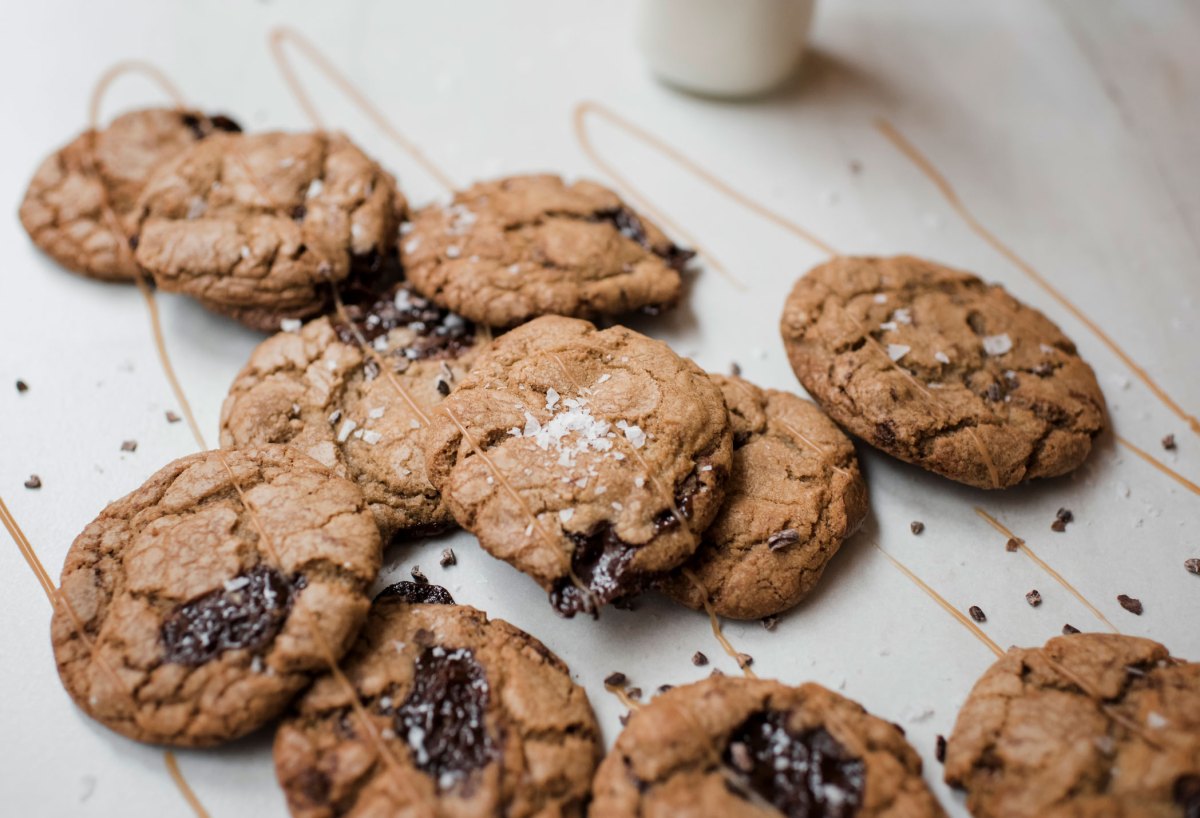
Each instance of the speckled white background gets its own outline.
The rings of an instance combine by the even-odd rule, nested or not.
[[[312,37],[456,181],[537,168],[596,176],[571,134],[570,110],[583,97],[604,101],[846,252],[912,252],[973,269],[1043,309],[1071,335],[1099,373],[1119,433],[1200,481],[1200,441],[1080,324],[963,225],[929,183],[871,127],[874,116],[887,115],[938,163],[980,217],[1114,335],[1190,412],[1200,411],[1200,249],[1199,58],[1200,14],[1186,2],[1092,4],[1035,0],[986,5],[934,0],[897,4],[841,0],[820,7],[805,78],[755,103],[717,103],[671,93],[648,78],[632,45],[630,2],[229,2],[9,3],[0,12],[0,62],[5,78],[0,235],[0,492],[54,576],[74,535],[104,506],[195,445],[184,424],[167,425],[163,410],[176,408],[154,353],[144,305],[134,289],[94,284],[63,272],[32,249],[14,217],[24,186],[42,156],[81,129],[93,79],[118,58],[141,57],[161,65],[199,107],[229,112],[251,129],[306,126],[265,48],[268,29],[286,21]],[[1183,559],[1200,555],[1199,498],[1120,448],[1109,434],[1078,475],[998,494],[968,490],[865,451],[874,520],[838,556],[817,593],[769,634],[756,623],[726,627],[763,676],[825,682],[904,726],[927,762],[927,774],[953,815],[966,812],[941,783],[932,747],[992,654],[871,547],[872,536],[961,609],[976,603],[988,613],[987,633],[1001,645],[1041,643],[1068,621],[1087,630],[1103,625],[973,513],[978,504],[1000,517],[1128,633],[1154,636],[1185,658],[1200,658],[1200,578],[1184,573]],[[164,769],[162,751],[123,740],[81,716],[58,685],[47,637],[50,606],[15,548],[0,542],[0,813],[7,815],[186,815],[189,811]],[[797,389],[776,333],[780,304],[793,278],[822,257],[813,248],[740,209],[606,124],[594,133],[600,149],[751,286],[743,293],[703,266],[682,309],[642,328],[715,370],[736,361],[762,385]],[[399,575],[416,562],[457,597],[534,632],[572,666],[613,739],[621,706],[601,689],[603,676],[620,669],[645,690],[702,676],[688,659],[698,648],[731,673],[702,616],[650,597],[634,613],[606,610],[600,622],[556,619],[532,582],[480,552],[469,535],[389,550],[387,570]],[[226,387],[259,338],[179,297],[160,297],[170,352],[210,442]],[[284,816],[264,733],[218,751],[179,753],[183,772],[212,816]],[[302,68],[322,112],[397,172],[407,194],[418,203],[441,194],[436,184],[311,71]],[[104,115],[161,99],[150,84],[132,77],[113,89]],[[1078,520],[1063,535],[1049,532],[1059,506],[1072,507]],[[1118,592],[1142,598],[1146,613],[1138,619],[1116,605]],[[460,563],[443,571],[435,557],[448,544]],[[1163,453],[1158,440],[1170,431],[1180,440],[1177,453]],[[1046,602],[1032,610],[1022,596],[1036,586]],[[32,471],[45,481],[40,492],[21,487]],[[908,533],[913,518],[927,523],[922,537]],[[140,443],[135,454],[119,451],[128,437]]]

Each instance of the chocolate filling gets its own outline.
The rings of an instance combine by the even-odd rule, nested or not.
[[[398,284],[386,295],[371,302],[348,303],[345,310],[348,319],[368,343],[398,328],[408,329],[417,336],[410,345],[393,350],[389,354],[409,361],[423,359],[455,359],[475,343],[475,328],[472,324],[456,314],[441,308],[417,294],[404,284]],[[338,316],[334,321],[334,327],[340,340],[348,345],[356,342],[355,332]]]
[[[639,216],[629,208],[623,206],[616,209],[598,213],[596,219],[600,221],[610,221],[622,235],[632,240],[661,258],[669,266],[681,272],[695,255],[694,251],[680,247],[672,242],[664,246],[651,244],[644,226]]]
[[[230,117],[220,114],[207,117],[188,112],[181,115],[183,124],[191,130],[195,139],[201,140],[218,131],[224,132],[239,133],[243,130],[240,125]]]
[[[630,567],[638,547],[621,540],[610,522],[602,522],[587,533],[567,533],[573,544],[572,565],[573,573],[586,588],[587,592],[576,586],[570,577],[563,578],[551,592],[549,600],[558,613],[568,618],[582,612],[596,616],[598,606],[635,593],[640,589],[645,579]]]
[[[243,649],[258,651],[272,641],[281,628],[291,609],[294,593],[304,587],[303,577],[292,583],[276,570],[262,564],[226,583],[224,589],[213,591],[180,606],[165,620],[161,628],[161,637],[164,644],[166,661],[193,666],[200,665],[212,660],[225,651]]]
[[[1183,809],[1182,818],[1200,818],[1200,774],[1189,774],[1179,777],[1175,782],[1173,788],[1173,800]]]
[[[437,604],[454,605],[455,603],[451,595],[444,587],[430,583],[421,583],[410,581],[400,581],[385,588],[377,594],[374,601],[378,601],[385,598],[399,597],[408,604]]]
[[[487,729],[486,714],[490,692],[485,673],[470,649],[450,649],[434,646],[425,649],[415,662],[413,686],[402,704],[394,712],[396,734],[408,743],[415,766],[435,780],[439,791],[454,789],[468,783],[472,773],[486,766],[499,756],[499,749]]]
[[[853,757],[828,731],[820,727],[796,733],[787,727],[787,713],[769,710],[751,715],[732,735],[722,760],[735,773],[732,783],[741,785],[771,804],[788,818],[852,818],[862,804],[865,782],[865,766],[862,760]]]

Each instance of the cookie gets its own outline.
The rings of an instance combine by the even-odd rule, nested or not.
[[[947,783],[966,790],[968,807],[975,818],[1058,818],[1098,816],[1191,818],[1200,814],[1200,664],[1173,659],[1164,646],[1146,639],[1110,634],[1076,634],[1052,639],[1040,648],[1012,648],[979,679],[962,708],[946,747],[945,776]]]
[[[221,412],[221,445],[233,447],[264,443],[287,443],[360,485],[386,542],[397,533],[427,533],[454,523],[439,493],[426,478],[423,441],[432,411],[468,369],[478,350],[475,327],[458,316],[440,309],[402,284],[374,302],[348,306],[343,314],[311,320],[298,331],[278,333],[260,344],[232,385]],[[371,344],[371,353],[365,352],[362,343]]]
[[[294,818],[334,818],[345,815],[500,816],[583,816],[591,779],[601,754],[600,733],[584,689],[572,682],[567,666],[536,639],[509,624],[469,607],[412,599],[405,591],[385,594],[375,602],[361,638],[342,666],[345,679],[327,676],[317,681],[277,732],[274,748],[276,772]]]
[[[365,280],[377,275],[386,257],[394,250],[397,224],[407,207],[392,178],[340,133],[275,133],[221,134],[196,144],[157,170],[139,200],[136,260],[163,290],[189,294],[208,308],[266,332],[279,329],[282,320],[311,317],[329,307],[330,285]]]
[[[721,391],[697,366],[673,353],[667,345],[620,326],[602,330],[583,320],[546,315],[499,337],[437,411],[427,442],[427,472],[460,525],[477,536],[486,551],[525,572],[550,592],[552,605],[563,615],[596,611],[599,605],[633,595],[649,582],[681,563],[697,549],[699,534],[718,513],[731,460],[731,431]]]
[[[245,735],[273,719],[312,678],[349,649],[369,609],[368,589],[380,566],[380,537],[359,489],[305,456],[280,445],[219,452],[202,452],[174,461],[151,477],[143,486],[107,507],[71,545],[61,577],[61,598],[52,621],[52,643],[62,683],[77,704],[91,717],[133,740],[180,746],[208,746]]]
[[[803,386],[840,425],[870,444],[898,458],[967,485],[990,489],[1005,488],[1030,479],[1066,474],[1083,463],[1105,424],[1105,401],[1090,367],[1080,358],[1073,343],[1044,315],[1012,298],[1001,286],[987,284],[972,275],[914,257],[840,257],[814,268],[796,283],[785,305],[781,330],[791,364]]]
[[[945,815],[922,778],[921,761],[899,727],[871,715],[858,704],[813,683],[790,687],[774,681],[719,676],[666,691],[635,712],[596,774],[589,818],[667,818],[680,815],[717,818],[781,815],[790,818],[921,818]]]
[[[163,108],[132,111],[113,120],[105,129],[86,131],[43,161],[31,179],[19,211],[20,221],[36,245],[65,268],[91,278],[114,282],[133,281],[139,273],[128,240],[136,231],[136,203],[152,171],[193,144],[217,132],[240,131],[239,125],[227,117],[218,115],[210,117],[195,111]]]
[[[476,322],[497,327],[510,327],[546,313],[591,318],[643,310],[655,312],[672,307],[681,295],[681,270],[693,254],[674,245],[654,224],[634,212],[612,191],[591,181],[568,183],[554,175],[527,175],[479,183],[455,195],[450,206],[431,205],[417,212],[400,243],[403,265],[414,286],[426,296]]]
[[[757,619],[792,608],[812,590],[843,540],[858,529],[867,513],[867,492],[851,442],[814,404],[786,392],[761,389],[739,377],[710,376],[720,386],[729,409],[734,445],[732,469],[721,511],[703,535],[700,547],[687,565],[692,578],[676,570],[661,586],[668,594],[694,609],[703,606],[705,590],[717,615],[739,619]]]

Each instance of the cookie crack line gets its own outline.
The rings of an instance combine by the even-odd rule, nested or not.
[[[114,681],[119,689],[127,693],[133,706],[133,719],[136,724],[140,711],[133,693],[110,665],[105,657],[98,652],[77,613],[55,585],[32,545],[1,497],[0,498],[0,520],[16,544],[23,557],[38,581],[53,609],[66,611],[74,629],[78,633],[88,652]],[[209,818],[209,815],[182,774],[173,751],[165,750],[163,756],[164,762],[173,781],[198,818]]]

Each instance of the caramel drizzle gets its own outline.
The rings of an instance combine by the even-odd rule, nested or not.
[[[1093,614],[1115,633],[1120,633],[1119,629],[1094,605],[1079,591],[1060,574],[1034,553],[1023,538],[1017,536],[1007,527],[1001,523],[993,516],[980,507],[975,507],[974,511],[992,527],[1008,539],[1018,544],[1018,549],[1028,557],[1042,570],[1069,592]]]
[[[607,682],[604,683],[605,690],[615,697],[627,708],[632,711],[636,711],[644,707],[643,703],[629,696],[626,690],[623,686],[612,685]]]
[[[1005,656],[1005,651],[980,628],[907,567],[873,540],[869,540],[874,547],[882,554],[899,570],[930,597],[955,618],[998,657]]]
[[[316,128],[325,130],[324,121],[298,77],[283,46],[288,42],[332,83],[388,138],[405,152],[445,189],[454,191],[455,185],[450,176],[429,159],[419,147],[392,124],[376,106],[310,41],[296,30],[286,26],[279,26],[269,32],[268,43],[271,54],[281,72],[288,87],[308,118]]]
[[[1154,749],[1160,751],[1164,749],[1161,744],[1152,737],[1148,733],[1140,724],[1121,713],[1115,707],[1104,700],[1104,696],[1098,691],[1093,688],[1081,677],[1048,655],[1041,656],[1053,670],[1076,686],[1095,704],[1102,714],[1139,737]]]
[[[53,609],[64,611],[67,615],[89,654],[94,658],[101,669],[115,685],[116,689],[124,691],[130,700],[133,720],[137,724],[141,712],[132,691],[107,660],[96,648],[94,642],[87,633],[81,619],[61,591],[57,588],[29,540],[4,502],[0,497],[0,520],[12,538],[43,590]],[[171,751],[167,750],[164,754],[164,760],[173,779],[185,799],[199,818],[210,818],[181,773]]]
[[[1200,485],[1190,480],[1173,470],[1164,463],[1120,435],[1114,435],[1119,443],[1149,464],[1195,494],[1200,495]]]
[[[779,416],[774,419],[790,434],[802,441],[808,447],[819,455],[819,459],[823,465],[845,476],[849,476],[849,472],[832,462],[829,457],[829,450],[809,438],[800,431],[798,427]],[[741,379],[735,377],[730,381],[735,387],[753,401],[758,400],[754,394]]]
[[[1193,433],[1200,435],[1200,419],[1188,413],[1107,333],[1030,264],[979,222],[963,202],[946,177],[907,139],[887,119],[879,118],[875,122],[876,128],[932,182],[955,212],[959,215],[971,230],[1014,265],[1083,324],[1129,368],[1135,375],[1168,409],[1187,424]]]
[[[356,717],[361,723],[366,733],[403,793],[411,797],[410,805],[420,804],[420,794],[416,792],[415,787],[405,776],[403,769],[387,744],[383,739],[360,700],[357,692],[341,668],[316,616],[308,608],[299,608],[309,620],[309,629],[330,670],[331,675],[343,690]],[[280,571],[284,570],[283,562],[273,541],[268,535],[256,507],[245,493],[223,452],[219,449],[214,451],[226,472],[243,508],[250,514],[251,522],[272,563]]]

